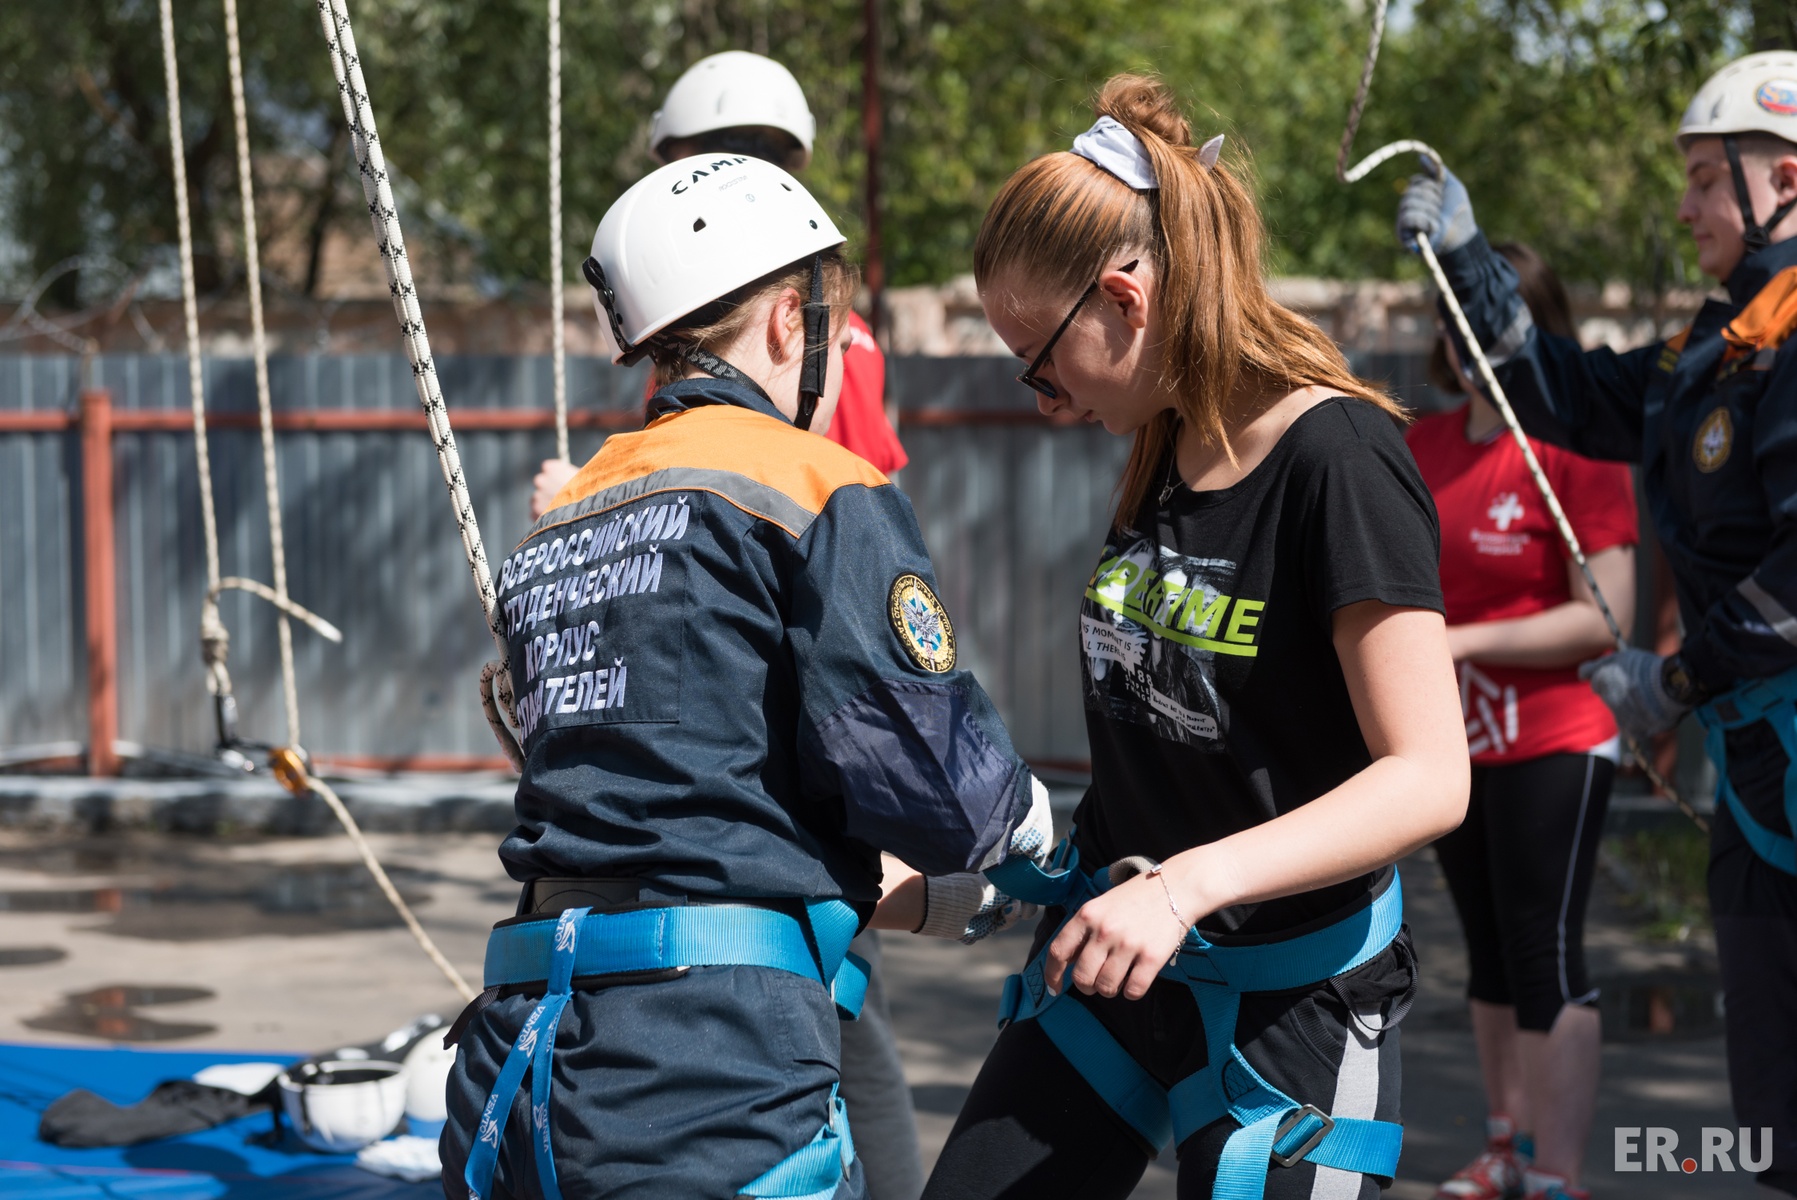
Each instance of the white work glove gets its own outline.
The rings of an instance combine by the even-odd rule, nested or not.
[[[970,944],[1022,921],[1034,918],[1038,910],[1035,905],[1004,895],[977,872],[924,878],[925,900],[923,921],[914,933],[955,940]]]
[[[1425,160],[1425,173],[1413,176],[1399,204],[1396,225],[1397,238],[1405,250],[1416,253],[1415,240],[1425,237],[1438,255],[1458,249],[1471,241],[1477,230],[1469,196],[1462,182],[1444,167],[1439,179],[1432,174],[1433,164]]]
[[[1637,740],[1643,740],[1672,728],[1690,708],[1669,695],[1663,680],[1664,657],[1630,646],[1608,656],[1580,665],[1579,674],[1612,711],[1623,734]]]
[[[1048,790],[1033,774],[1030,779],[1030,805],[1023,817],[1013,828],[1008,840],[993,847],[979,866],[979,870],[984,871],[1012,857],[1025,857],[1040,865],[1045,863],[1054,844],[1053,819]]]

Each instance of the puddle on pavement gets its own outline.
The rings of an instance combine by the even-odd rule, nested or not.
[[[1695,1038],[1717,1036],[1723,1032],[1723,1002],[1719,980],[1705,976],[1603,980],[1599,1003],[1603,1018],[1605,1040],[1630,1041]]]
[[[138,1008],[187,1003],[211,998],[216,994],[208,989],[188,986],[119,984],[66,995],[61,1005],[41,1015],[23,1019],[22,1024],[36,1030],[123,1042],[161,1042],[201,1036],[215,1031],[217,1027],[210,1023],[165,1021],[134,1011]]]
[[[0,968],[31,966],[61,961],[67,957],[67,951],[59,947],[51,946],[0,946]]]
[[[253,935],[289,935],[398,926],[401,921],[361,863],[274,864],[242,862],[180,864],[174,877],[165,877],[170,864],[164,861],[160,872],[125,863],[125,869],[162,875],[145,884],[83,888],[27,888],[0,891],[0,913],[111,915],[113,921],[97,928],[119,935],[157,940],[186,941]],[[426,873],[391,867],[388,872],[408,904],[416,908],[430,901],[420,884],[429,877]]]

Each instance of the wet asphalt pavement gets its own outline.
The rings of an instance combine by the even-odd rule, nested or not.
[[[454,1015],[459,999],[415,946],[342,838],[239,839],[128,832],[104,835],[0,833],[0,1040],[92,1044],[103,1041],[304,1053],[371,1040],[427,1011]],[[1743,1174],[1617,1174],[1611,1169],[1616,1126],[1662,1126],[1677,1131],[1681,1151],[1695,1152],[1704,1126],[1733,1126],[1714,993],[1714,954],[1701,937],[1678,945],[1650,944],[1601,872],[1587,941],[1592,973],[1606,987],[1604,1076],[1586,1180],[1600,1197],[1663,1198],[1760,1194]],[[1425,853],[1405,863],[1406,905],[1424,969],[1422,994],[1403,1026],[1406,1144],[1396,1200],[1419,1198],[1479,1149],[1484,1109],[1462,997],[1466,970],[1453,914],[1432,857]],[[1020,964],[1029,938],[1020,930],[974,947],[889,935],[884,942],[889,992],[927,1156],[934,1157],[996,1032],[991,1018],[1002,979]],[[517,891],[500,869],[491,834],[379,834],[370,839],[422,922],[465,976],[477,980],[487,929],[512,911]],[[1171,1158],[1151,1166],[1136,1195],[1173,1197]],[[1651,1033],[1646,1025],[1674,1014],[1672,1032]]]

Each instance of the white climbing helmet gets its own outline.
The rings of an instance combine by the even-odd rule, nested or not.
[[[743,51],[727,51],[699,60],[676,81],[653,119],[649,145],[656,150],[668,139],[692,137],[724,128],[763,126],[779,129],[797,139],[808,163],[815,135],[815,121],[796,78],[783,65],[765,56]]]
[[[1692,139],[1709,136],[1720,136],[1728,160],[1743,224],[1743,243],[1749,254],[1770,245],[1771,233],[1797,206],[1797,198],[1777,207],[1763,222],[1756,216],[1736,135],[1764,132],[1797,144],[1797,51],[1769,51],[1745,56],[1721,68],[1698,90],[1682,120],[1675,140],[1681,150],[1688,150]]]
[[[1797,143],[1797,51],[1771,51],[1751,54],[1731,62],[1712,75],[1697,92],[1683,116],[1675,139],[1681,151],[1698,137],[1758,132],[1767,133]]]
[[[392,1132],[405,1112],[408,1082],[401,1064],[374,1060],[306,1062],[282,1072],[277,1078],[283,1112],[303,1142],[312,1148],[328,1153],[349,1153],[382,1139]]]
[[[680,320],[766,274],[844,243],[845,239],[825,211],[792,175],[773,164],[744,155],[698,155],[661,167],[632,186],[612,205],[598,226],[583,272],[595,290],[594,309],[616,344],[612,362],[635,361],[643,353],[643,343]]]

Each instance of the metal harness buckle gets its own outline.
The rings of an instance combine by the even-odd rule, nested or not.
[[[1274,1138],[1270,1160],[1279,1167],[1288,1168],[1303,1160],[1311,1151],[1315,1149],[1335,1126],[1333,1118],[1312,1104],[1304,1104],[1279,1125]],[[1290,1153],[1282,1154],[1276,1149],[1280,1141],[1297,1128],[1307,1115],[1317,1117],[1322,1125],[1297,1148]]]

